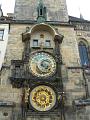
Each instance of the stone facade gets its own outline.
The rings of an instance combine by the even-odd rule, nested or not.
[[[80,41],[84,41],[87,44],[89,52],[89,58],[90,56],[90,32],[89,25],[90,27],[90,22],[83,20],[69,17],[69,22],[68,19],[66,4],[65,0],[58,1],[57,0],[54,5],[54,1],[46,1],[45,4],[48,9],[48,21],[44,23],[39,23],[39,24],[35,21],[36,17],[34,11],[36,12],[37,1],[16,0],[15,15],[17,19],[6,20],[8,21],[0,21],[1,22],[9,24],[8,42],[6,52],[0,73],[0,111],[0,120],[73,120],[90,120],[90,88],[89,90],[90,84],[90,66],[86,66],[82,67],[79,52],[78,45]],[[57,63],[57,73],[48,81],[42,78],[44,84],[45,83],[54,87],[57,92],[57,97],[58,105],[50,111],[44,112],[37,111],[30,106],[30,102],[29,98],[30,94],[30,90],[32,87],[42,83],[42,82],[38,77],[35,81],[35,77],[36,76],[32,77],[29,70],[30,66],[29,65],[29,61],[31,53],[41,50],[47,52],[48,52],[54,56]],[[51,46],[46,48],[45,44],[45,40],[51,40]],[[38,40],[38,46],[33,46],[33,40]],[[30,12],[31,4],[33,9]],[[53,14],[57,15],[57,16],[53,18]],[[40,37],[41,34],[45,37]],[[59,84],[56,83],[59,81]],[[20,11],[24,10],[24,12]],[[57,17],[59,13],[59,17]]]
[[[71,108],[72,104],[72,101],[76,99],[85,97],[85,91],[84,80],[82,74],[82,70],[78,69],[68,69],[68,67],[75,67],[80,66],[80,60],[78,50],[78,41],[79,39],[76,33],[76,32],[72,26],[70,27],[61,25],[57,26],[54,25],[54,28],[57,28],[59,33],[64,35],[63,43],[62,43],[61,47],[62,59],[63,63],[62,68],[62,75],[64,87],[64,91],[66,95],[67,100],[66,98],[65,104],[68,108],[69,110],[69,105]],[[11,71],[10,72],[11,66],[11,60],[21,60],[24,50],[24,45],[22,41],[21,34],[24,33],[27,26],[31,28],[33,26],[30,24],[27,25],[23,24],[11,24],[11,28],[9,34],[9,39],[6,52],[4,64],[4,68],[2,70],[1,75],[1,79],[2,83],[0,89],[1,89],[0,100],[4,100],[11,101],[15,102],[18,106],[19,103],[19,105],[21,104],[22,90],[20,89],[12,88],[12,86],[10,83],[10,79],[9,79]],[[74,120],[78,120],[78,116],[77,113],[74,114],[75,111],[73,111],[74,116],[68,116],[68,112],[71,112],[69,111],[67,112],[66,113],[66,118],[69,119],[71,119],[67,117],[70,117],[76,117],[77,115],[77,119]],[[18,51],[18,55],[17,53]],[[28,119],[30,119],[29,117]],[[53,46],[53,43],[52,44]],[[82,109],[81,110],[82,112]],[[20,111],[21,113],[21,110]]]
[[[43,1],[45,6],[46,6],[47,10],[47,20],[50,21],[62,21],[66,22],[68,21],[68,17],[66,5],[66,1],[64,0],[56,0],[58,1],[52,0],[46,0],[48,1]],[[15,18],[20,20],[24,19],[22,20],[36,20],[37,18],[37,9],[36,11],[39,1],[40,0],[33,0],[35,1],[31,0],[27,0],[29,1],[24,0],[20,1],[22,0],[16,0],[15,14]]]

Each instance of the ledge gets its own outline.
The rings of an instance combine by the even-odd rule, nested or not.
[[[16,20],[12,19],[14,20],[0,20],[0,23],[3,24],[38,24],[37,21],[33,20]],[[73,26],[71,27],[75,26],[73,25],[68,22],[58,21],[45,21],[46,24],[56,25],[69,26]]]
[[[73,103],[75,106],[90,106],[90,98],[88,99],[84,99],[74,100]]]
[[[0,101],[0,107],[14,107],[15,105],[15,103],[10,101]]]

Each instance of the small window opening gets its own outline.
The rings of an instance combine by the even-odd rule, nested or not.
[[[51,41],[50,40],[46,40],[45,43],[46,48],[47,47],[51,47]]]
[[[40,10],[40,16],[44,15],[43,14],[42,7]]]
[[[38,40],[33,40],[33,46],[36,47],[38,46]]]
[[[4,30],[0,30],[0,40],[3,40]]]

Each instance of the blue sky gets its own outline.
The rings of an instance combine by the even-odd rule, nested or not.
[[[69,15],[79,17],[80,15],[80,11],[81,13],[85,19],[90,20],[90,12],[89,14],[90,10],[90,0],[66,0],[67,2],[68,13]],[[2,5],[2,8],[4,12],[4,15],[6,15],[6,13],[10,13],[14,12],[14,8],[15,0],[0,0],[0,4]]]

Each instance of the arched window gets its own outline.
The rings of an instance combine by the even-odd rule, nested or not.
[[[79,52],[81,61],[81,65],[88,65],[89,63],[88,54],[88,50],[86,44],[82,41],[80,41],[79,44]]]

